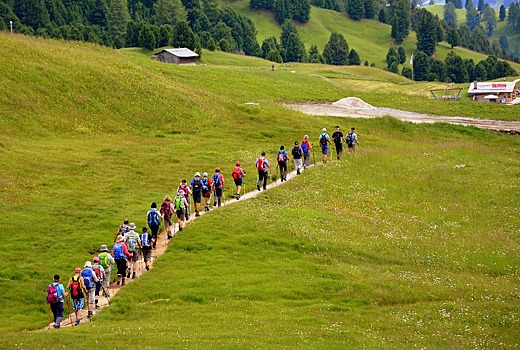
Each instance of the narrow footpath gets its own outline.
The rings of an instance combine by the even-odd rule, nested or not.
[[[177,223],[175,225],[175,235],[171,240],[167,239],[167,235],[164,231],[159,234],[156,249],[152,251],[152,260],[149,269],[153,269],[154,261],[161,255],[165,253],[170,242],[174,242],[175,237],[179,234]],[[241,196],[240,200],[232,199],[228,199],[223,202],[223,206],[231,205],[246,200],[256,197],[264,191],[256,191],[256,184],[257,176],[256,171],[253,176],[246,179],[252,182],[254,178],[254,190],[248,192]],[[61,328],[75,326],[75,315],[69,298],[67,298],[68,306],[65,303],[65,308],[64,317],[61,323]],[[109,305],[109,301],[105,296],[99,295],[98,308],[94,310],[94,315]],[[110,300],[115,296],[123,286],[117,286],[115,281],[110,286],[109,290]],[[146,270],[142,257],[137,263],[137,273],[138,279]],[[80,319],[81,319],[80,325],[85,322],[91,322],[87,317],[87,305],[85,302],[85,306],[81,313]],[[266,190],[282,185],[283,184],[279,179],[274,182],[269,183]],[[295,170],[287,173],[287,181],[289,181],[297,175]],[[191,213],[189,221],[185,222],[185,227],[189,229],[186,225],[199,218]],[[131,278],[126,278],[126,286],[135,280]],[[273,164],[271,171],[278,171],[277,165]],[[44,329],[54,329],[50,323]],[[69,277],[61,282],[66,286]],[[207,212],[201,211],[200,218]],[[210,212],[217,209],[216,207],[211,207]],[[231,180],[232,188],[235,189],[234,184]],[[73,317],[69,317],[69,309]],[[316,164],[311,164],[310,167],[311,168]]]

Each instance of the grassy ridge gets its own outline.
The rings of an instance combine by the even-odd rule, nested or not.
[[[87,348],[96,340],[111,343],[117,333],[120,346],[145,347],[243,348],[258,347],[370,348],[447,347],[514,347],[518,337],[515,310],[518,306],[518,211],[519,139],[476,129],[441,125],[411,125],[390,119],[366,120],[309,117],[278,107],[281,101],[330,101],[363,91],[381,104],[447,108],[447,104],[432,104],[402,78],[372,69],[297,64],[272,72],[258,60],[252,60],[219,53],[204,54],[207,66],[186,67],[158,64],[140,50],[114,51],[98,47],[0,34],[2,78],[10,81],[0,87],[10,98],[1,101],[0,156],[4,264],[0,276],[0,290],[3,294],[0,348],[53,348],[56,344]],[[183,233],[159,260],[156,269],[123,290],[110,308],[96,316],[96,323],[57,332],[19,332],[44,326],[47,315],[43,291],[54,272],[67,276],[102,244],[109,244],[121,219],[128,216],[141,227],[150,202],[171,193],[181,179],[220,165],[228,178],[235,159],[243,160],[247,174],[246,185],[250,191],[254,176],[253,161],[262,149],[272,156],[281,144],[287,144],[307,133],[315,140],[320,129],[338,124],[359,129],[362,146],[354,156],[315,169],[277,189],[202,217]],[[450,104],[454,114],[487,111],[479,105]],[[405,93],[401,100],[394,97],[400,86]],[[247,101],[261,102],[258,106],[243,105]],[[43,78],[37,72],[54,72]],[[78,108],[79,96],[86,102]]]

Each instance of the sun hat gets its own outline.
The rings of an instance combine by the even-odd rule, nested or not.
[[[84,267],[91,267],[92,265],[93,264],[89,261],[86,261],[84,265]]]
[[[207,171],[206,173],[205,171],[203,174],[204,177],[207,177],[208,175]]]
[[[308,140],[309,136],[308,135],[304,135],[304,140]]]
[[[196,177],[200,177],[200,172],[196,172],[194,176]]]
[[[108,250],[107,245],[101,245],[100,251],[103,252],[109,251]]]
[[[118,242],[124,241],[124,237],[121,235],[119,235],[116,240]]]
[[[99,256],[98,258],[97,256],[93,258],[93,262],[99,262]]]
[[[75,269],[75,273],[80,273],[81,272],[81,268],[80,267],[76,267]]]
[[[322,131],[324,134],[326,132],[326,128],[323,128]]]
[[[135,223],[130,223],[129,228],[131,230],[137,229],[136,228],[136,227]]]
[[[184,196],[185,193],[181,188],[177,193],[178,196]]]

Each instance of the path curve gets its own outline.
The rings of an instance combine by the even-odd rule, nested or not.
[[[430,123],[443,122],[457,125],[472,126],[512,134],[520,134],[520,122],[516,121],[506,121],[482,119],[459,117],[442,116],[418,113],[395,109],[382,107],[380,108],[371,106],[367,104],[361,108],[350,107],[343,105],[336,105],[332,103],[324,104],[284,104],[285,107],[299,111],[309,115],[360,118],[376,118],[386,116],[390,116],[400,120],[415,123]],[[519,108],[516,106],[510,106],[510,108]]]

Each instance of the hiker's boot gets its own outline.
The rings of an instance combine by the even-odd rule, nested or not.
[[[137,278],[137,276],[136,272],[133,272],[132,276],[132,280],[133,279]]]
[[[121,282],[121,275],[118,275],[118,276],[117,280],[116,285],[119,286]]]
[[[125,284],[125,277],[123,277],[122,280],[122,286],[126,285]]]
[[[96,298],[95,303],[95,308],[98,309],[99,308],[98,301]]]
[[[150,269],[149,265],[146,265],[146,270],[148,271]]]
[[[257,190],[260,191],[261,189],[259,184],[257,184]]]
[[[213,205],[213,207],[216,207],[217,203],[218,202],[214,202]]]
[[[240,198],[240,194],[237,194],[236,197],[237,200],[241,199]]]
[[[199,217],[200,215],[199,211],[196,211],[195,213],[195,217]]]
[[[127,272],[126,277],[129,278],[130,278],[131,271],[130,268],[127,268]]]
[[[76,318],[75,324],[78,325],[79,325],[79,324],[81,320],[80,318]]]

